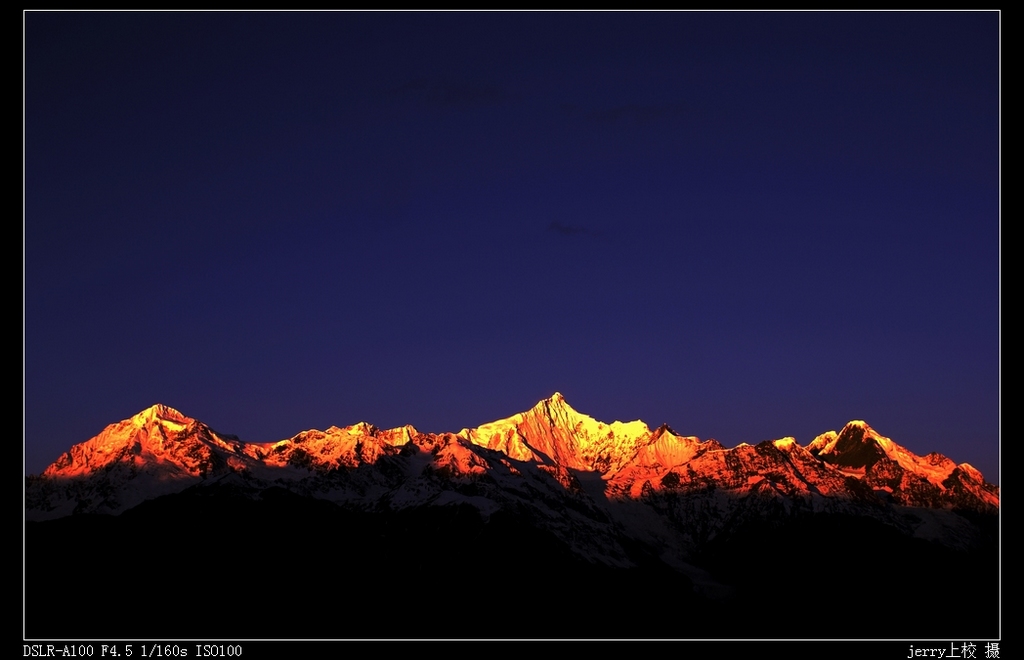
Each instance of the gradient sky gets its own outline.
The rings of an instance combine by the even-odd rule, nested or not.
[[[367,421],[385,428],[410,423],[423,431],[454,431],[519,412],[559,390],[575,408],[602,421],[641,419],[732,446],[792,435],[802,444],[855,418],[918,453],[937,451],[974,465],[998,483],[999,411],[999,16],[998,12],[770,13],[191,13],[30,12],[25,14],[25,470],[36,474],[71,446],[159,401],[246,441],[274,441],[307,429]]]

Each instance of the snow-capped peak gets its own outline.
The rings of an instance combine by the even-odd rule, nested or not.
[[[781,450],[788,450],[795,449],[798,445],[794,437],[785,437],[773,441],[773,445],[777,448]]]
[[[130,418],[131,423],[138,428],[153,424],[158,424],[162,422],[168,422],[174,425],[181,426],[188,425],[196,420],[186,416],[177,410],[163,404],[158,403],[147,408]]]
[[[366,422],[307,431],[277,443],[244,444],[232,436],[220,436],[210,428],[172,408],[158,404],[105,429],[94,438],[72,447],[43,473],[43,478],[102,482],[97,493],[127,488],[106,510],[114,513],[154,493],[174,492],[208,477],[236,472],[276,481],[285,472],[294,480],[377,464],[386,455],[390,470],[412,455],[416,461],[435,461],[443,474],[483,474],[491,464],[479,447],[499,452],[512,460],[536,464],[545,471],[555,470],[567,484],[573,471],[598,473],[611,492],[634,498],[661,488],[702,491],[712,484],[745,492],[754,487],[786,488],[795,493],[847,493],[849,476],[862,480],[874,491],[885,490],[899,503],[915,506],[947,505],[998,508],[998,488],[984,482],[982,475],[967,464],[958,465],[939,453],[921,457],[881,435],[862,420],[850,421],[840,432],[830,431],[817,437],[804,449],[791,437],[727,449],[716,441],[681,436],[665,424],[652,432],[643,421],[604,423],[577,411],[557,392],[523,412],[453,434],[420,434],[412,425],[382,430]],[[504,467],[515,472],[521,469],[499,460]]]
[[[920,456],[877,432],[862,420],[853,420],[846,424],[840,432],[830,431],[815,438],[807,448],[813,455],[844,470],[866,475],[869,479],[887,483],[901,480],[912,479],[943,492],[947,489],[947,481],[952,477],[957,466],[951,459],[937,453]],[[998,506],[998,497],[982,489],[974,489],[980,499],[994,506]],[[970,468],[959,470],[971,480],[980,484],[984,483],[979,473]]]
[[[212,471],[224,471],[253,460],[257,452],[256,445],[246,445],[233,436],[221,436],[204,424],[168,406],[156,404],[125,420],[108,426],[95,437],[74,446],[44,471],[43,476],[58,478],[77,478],[99,473],[111,475],[118,471],[130,474],[148,473],[163,481],[171,481],[202,476]]]
[[[458,434],[475,444],[500,451],[515,459],[557,464],[574,469],[589,471],[623,464],[633,456],[644,438],[650,434],[650,430],[642,421],[603,423],[576,411],[559,391],[539,402],[527,411],[471,429],[464,429]]]

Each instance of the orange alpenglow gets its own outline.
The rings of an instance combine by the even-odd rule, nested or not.
[[[116,514],[149,498],[180,491],[198,483],[236,479],[253,486],[272,483],[297,484],[387,462],[400,467],[401,477],[392,487],[400,501],[418,501],[416,481],[441,474],[456,482],[485,477],[514,489],[526,474],[560,475],[572,489],[581,478],[600,491],[600,500],[616,501],[641,498],[645,492],[697,493],[710,489],[734,495],[768,493],[803,501],[814,509],[828,508],[820,500],[862,501],[873,498],[910,507],[998,510],[1000,492],[974,468],[936,453],[919,456],[874,431],[864,421],[851,421],[839,432],[824,432],[803,448],[793,437],[725,449],[718,441],[679,435],[666,424],[652,430],[642,421],[602,423],[573,409],[559,392],[524,412],[457,433],[420,433],[411,425],[385,430],[364,422],[345,427],[306,431],[274,443],[247,443],[220,433],[170,407],[158,404],[103,430],[98,436],[71,448],[38,477],[30,477],[29,519],[50,519],[80,511]],[[349,487],[317,492],[317,497],[343,502],[373,498],[348,476]],[[101,479],[108,495],[84,505],[73,486],[84,486]],[[496,505],[478,499],[470,500],[485,513]],[[454,492],[445,496],[448,501],[459,499]]]

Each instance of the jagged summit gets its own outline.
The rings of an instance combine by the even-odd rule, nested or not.
[[[456,433],[426,434],[409,425],[383,430],[365,421],[321,431],[313,429],[276,442],[250,444],[217,432],[171,407],[159,403],[103,430],[98,436],[74,446],[44,471],[42,478],[78,481],[101,480],[104,494],[126,488],[132,493],[116,497],[107,496],[99,510],[118,511],[156,492],[173,492],[210,477],[232,473],[279,483],[282,478],[298,483],[314,474],[341,476],[356,468],[369,475],[386,465],[392,478],[399,474],[416,475],[427,466],[450,477],[473,478],[494,474],[498,462],[518,474],[529,464],[557,473],[562,486],[570,489],[576,474],[594,473],[608,496],[634,498],[657,492],[702,492],[712,487],[737,494],[771,491],[786,497],[864,497],[867,492],[886,493],[888,499],[912,506],[998,509],[998,488],[986,483],[978,470],[935,453],[921,457],[874,431],[863,419],[849,422],[839,432],[829,431],[814,438],[805,448],[792,437],[726,448],[716,441],[681,435],[665,423],[652,431],[642,420],[606,423],[576,411],[559,391],[523,412]],[[868,487],[853,490],[851,477]],[[339,485],[317,487],[333,493]]]
[[[527,411],[471,429],[464,429],[458,434],[474,444],[497,450],[519,460],[529,460],[547,464],[555,464],[574,469],[592,471],[617,467],[628,461],[640,446],[640,440],[651,432],[642,421],[603,423],[575,410],[558,391],[540,402]]]
[[[653,433],[655,437],[657,437],[663,434],[667,433],[674,436],[679,436],[681,435],[667,423],[664,423],[655,429]]]
[[[43,473],[44,477],[69,479],[85,477],[101,471],[107,479],[131,479],[140,474],[149,474],[166,481],[205,475],[215,468],[227,468],[226,460],[220,456],[221,451],[243,454],[244,444],[230,436],[221,436],[205,425],[169,406],[158,403],[102,430],[97,436],[73,447],[58,458]]]
[[[169,406],[163,404],[157,403],[141,411],[129,419],[138,424],[152,423],[162,420],[183,424],[187,424],[195,420],[182,414],[181,412]]]
[[[862,420],[854,420],[847,423],[840,432],[831,431],[815,438],[807,449],[820,458],[834,464],[855,469],[868,469],[880,460],[887,458],[903,463],[917,463],[920,458],[886,437],[878,433]]]
[[[846,424],[838,434],[834,432],[816,438],[808,448],[819,457],[832,463],[852,468],[867,468],[886,455],[886,450],[894,447],[892,441],[879,435],[867,424],[861,420],[855,420]]]
[[[540,401],[527,411],[520,414],[544,418],[551,421],[571,419],[576,420],[584,418],[590,419],[589,417],[580,413],[572,407],[561,393],[556,391],[553,395]]]
[[[791,558],[807,550],[803,539],[815,540],[812,589],[821,589],[823,575],[836,588],[869,582],[861,576],[849,583],[849,566],[874,553],[890,551],[897,536],[908,549],[923,538],[956,551],[982,546],[999,505],[999,491],[975,470],[935,453],[919,457],[857,421],[819,436],[805,448],[792,436],[726,448],[716,441],[681,435],[665,423],[652,431],[643,421],[603,423],[572,408],[559,392],[517,414],[456,433],[419,433],[412,425],[383,430],[367,422],[304,431],[277,442],[245,444],[165,406],[153,406],[70,449],[41,476],[26,478],[26,529],[74,531],[73,543],[92,543],[78,533],[91,524],[116,547],[136,534],[116,531],[137,528],[167,529],[166,521],[181,521],[181,550],[161,551],[166,570],[194,550],[195,539],[230,540],[232,549],[209,555],[230,558],[249,554],[270,536],[280,540],[280,550],[262,556],[258,565],[290,593],[288,567],[318,557],[327,546],[326,565],[371,572],[370,556],[398,576],[386,598],[426,575],[458,575],[459,567],[438,572],[438,556],[479,558],[467,574],[556,575],[570,558],[581,566],[615,568],[615,574],[587,569],[588,598],[606,598],[608,581],[618,584],[623,571],[645,567],[637,576],[645,584],[660,584],[670,569],[686,577],[667,593],[726,598],[738,584],[718,577],[723,566],[747,564],[751,553],[789,543],[773,562],[762,562],[775,588],[802,565]],[[105,566],[124,573],[109,552],[83,566]],[[117,519],[86,516],[71,524],[45,522],[76,514],[109,514]],[[889,561],[894,573],[880,583],[893,584],[909,570]],[[253,541],[235,545],[232,537],[251,528]],[[771,591],[759,587],[742,596],[744,603]],[[422,535],[423,544],[409,547],[407,534]],[[632,587],[614,602],[627,602],[637,594]],[[208,533],[194,533],[197,519],[206,521]],[[76,559],[63,559],[56,568],[80,566]],[[335,546],[351,553],[338,565]],[[927,571],[947,566],[929,559]],[[743,553],[727,554],[733,541]],[[252,597],[263,597],[263,579]],[[294,544],[308,533],[308,544]],[[189,618],[191,603],[180,609]]]

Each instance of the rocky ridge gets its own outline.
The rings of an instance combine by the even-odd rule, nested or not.
[[[118,514],[145,501],[197,487],[229,487],[255,495],[269,487],[282,487],[298,494],[365,509],[470,504],[486,517],[499,510],[515,512],[564,540],[578,555],[610,565],[631,565],[621,539],[634,539],[663,549],[697,583],[701,572],[683,561],[696,549],[743,521],[814,512],[838,512],[872,516],[909,533],[957,544],[969,542],[970,529],[953,511],[998,512],[1000,491],[972,467],[934,453],[919,457],[857,420],[817,437],[804,448],[791,437],[725,449],[719,442],[680,435],[665,424],[653,430],[641,421],[602,423],[574,410],[558,392],[527,411],[459,433],[420,433],[412,425],[383,430],[367,423],[307,431],[275,443],[244,443],[164,405],[154,406],[73,447],[40,475],[27,478],[27,519],[51,520],[76,513]]]

